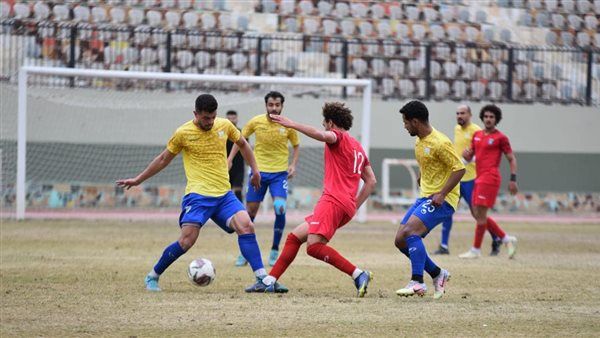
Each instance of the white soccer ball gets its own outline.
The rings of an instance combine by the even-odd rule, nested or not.
[[[203,287],[208,285],[215,279],[216,275],[216,271],[211,261],[205,258],[199,258],[194,260],[189,264],[188,269],[188,278],[194,285]]]

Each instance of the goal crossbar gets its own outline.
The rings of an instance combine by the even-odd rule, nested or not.
[[[362,79],[310,78],[277,77],[267,76],[249,76],[227,75],[201,74],[171,73],[105,70],[79,69],[55,67],[22,66],[19,71],[18,78],[18,112],[17,147],[16,218],[20,220],[25,219],[26,193],[26,155],[27,87],[29,75],[39,75],[127,79],[177,81],[196,81],[230,83],[268,84],[299,85],[315,86],[363,87],[362,100],[362,119],[360,140],[365,152],[369,155],[370,141],[371,108],[372,84],[370,80]],[[358,212],[358,222],[366,221],[367,211],[365,203]]]

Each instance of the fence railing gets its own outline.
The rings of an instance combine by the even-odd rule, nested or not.
[[[534,47],[528,46],[459,44],[451,42],[424,42],[416,43],[382,39],[350,39],[336,36],[272,35],[261,35],[253,33],[232,33],[136,27],[94,26],[86,24],[25,22],[7,19],[1,23],[0,41],[2,62],[0,75],[2,81],[15,82],[18,69],[21,65],[57,66],[79,68],[194,73],[347,78],[367,78],[373,81],[374,93],[384,99],[409,97],[439,100],[485,100],[501,102],[537,102],[594,105],[600,104],[600,49]],[[355,94],[344,89],[339,93],[345,96]],[[62,80],[58,85],[77,85],[72,81],[66,83]],[[167,89],[178,90],[167,84]]]

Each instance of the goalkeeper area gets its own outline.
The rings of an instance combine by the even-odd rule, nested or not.
[[[144,289],[143,278],[156,258],[156,252],[178,231],[174,222],[66,221],[3,221],[1,240],[2,336],[227,336],[407,336],[418,332],[417,336],[596,336],[600,329],[598,318],[600,299],[600,224],[540,224],[504,223],[508,231],[519,233],[520,250],[515,260],[507,260],[505,248],[499,256],[470,261],[461,260],[455,255],[432,258],[453,273],[445,296],[437,302],[431,298],[431,291],[423,298],[399,298],[394,291],[404,286],[410,274],[410,261],[395,249],[393,242],[396,226],[388,223],[351,223],[338,232],[331,244],[351,260],[373,271],[374,279],[365,298],[354,298],[356,291],[352,279],[307,255],[303,246],[295,261],[280,281],[291,289],[286,295],[244,293],[243,289],[255,279],[248,267],[237,268],[232,265],[238,250],[235,236],[228,236],[212,224],[206,226],[195,246],[170,267],[161,278],[162,293],[149,293]],[[198,256],[210,259],[216,267],[217,277],[209,287],[199,288],[187,282],[186,265]],[[472,222],[454,224],[452,250],[457,253],[470,248],[473,228]],[[271,224],[261,223],[257,227],[257,236],[263,250],[271,242]],[[425,243],[430,251],[437,246],[438,233],[427,236]],[[485,256],[489,248],[489,237],[484,242]]]

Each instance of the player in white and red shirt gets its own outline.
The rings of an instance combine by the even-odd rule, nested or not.
[[[319,130],[311,126],[300,124],[280,115],[272,115],[271,119],[285,127],[292,128],[314,139],[325,143],[324,159],[325,167],[324,187],[322,195],[314,209],[313,214],[306,217],[304,222],[298,226],[288,235],[282,252],[268,276],[257,282],[253,290],[247,292],[278,292],[280,285],[275,283],[293,261],[303,243],[307,241],[307,254],[334,266],[354,279],[358,297],[364,297],[372,274],[368,271],[359,269],[327,244],[337,230],[349,222],[357,210],[368,197],[376,184],[375,176],[365,152],[360,143],[347,132],[352,126],[351,110],[338,101],[323,105],[323,125],[325,130]],[[358,193],[361,178],[365,183]]]
[[[465,253],[458,256],[462,258],[477,258],[481,256],[480,249],[483,237],[486,229],[499,238],[507,245],[509,258],[513,258],[516,252],[516,238],[508,235],[494,221],[487,217],[488,209],[493,207],[500,188],[502,178],[499,168],[503,153],[509,162],[511,175],[509,186],[509,192],[513,195],[519,191],[516,181],[517,162],[512,150],[508,137],[495,128],[503,116],[500,108],[494,105],[485,105],[480,112],[480,117],[486,129],[475,132],[472,139],[471,148],[464,151],[463,156],[467,161],[471,161],[475,156],[476,160],[476,176],[475,185],[472,195],[473,215],[477,223],[473,247]]]

